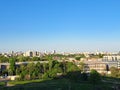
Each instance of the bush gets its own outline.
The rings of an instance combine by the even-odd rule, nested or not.
[[[76,71],[72,72],[68,72],[67,74],[67,78],[71,80],[76,82],[80,81],[81,76],[81,72],[79,71]]]
[[[42,77],[44,79],[48,79],[49,77],[49,73],[47,72],[43,74]]]
[[[82,73],[81,76],[81,80],[86,81],[88,80],[88,76],[87,73]]]

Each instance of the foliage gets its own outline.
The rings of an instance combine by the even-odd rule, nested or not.
[[[99,56],[98,54],[99,58],[103,58],[104,54],[99,54]]]
[[[2,55],[0,57],[0,63],[4,63],[9,62],[9,58]]]
[[[87,81],[88,80],[88,76],[87,73],[82,73],[81,76],[80,80],[81,79],[83,81]]]
[[[72,72],[73,71],[67,73],[67,77],[68,79],[76,82],[80,81],[81,76],[81,72],[80,71],[76,71]]]
[[[20,68],[16,68],[16,75],[20,75]]]
[[[62,63],[57,62],[59,61],[53,60],[51,61],[49,61],[49,70],[48,71],[44,73],[43,78],[56,78],[57,77],[57,73],[63,73],[61,66],[60,68],[61,64]]]
[[[8,70],[7,69],[2,71],[1,71],[0,75],[4,75],[2,76],[7,75],[8,75]]]
[[[35,61],[41,61],[40,57],[33,57],[32,60]]]
[[[56,60],[50,60],[49,63],[49,70],[51,70],[55,65],[56,64],[60,63]]]
[[[15,86],[7,87],[0,87],[0,90],[93,90],[93,85],[91,83],[85,82],[80,83],[78,82],[71,82],[70,80],[64,79],[59,79],[55,80],[56,79],[52,80],[37,80],[21,81],[12,81],[8,83],[13,85]],[[98,84],[100,85],[95,87],[100,87],[100,89],[95,88],[97,89],[94,90],[114,90],[110,87],[112,87],[112,84],[102,83],[104,84]],[[68,87],[71,86],[71,89]]]
[[[66,65],[66,72],[69,72],[74,71],[72,72],[76,71],[79,71],[79,69],[76,65],[71,62],[67,62]]]
[[[91,70],[89,79],[92,84],[94,85],[99,82],[100,82],[101,78],[100,74],[95,70]]]
[[[120,76],[120,72],[118,68],[114,67],[112,67],[110,68],[111,74],[111,76],[114,77],[119,77]]]
[[[15,63],[15,59],[14,58],[10,58],[9,61],[10,65],[9,69],[9,73],[10,75],[14,75],[15,73],[15,68],[16,70]]]
[[[49,64],[45,63],[43,63],[43,71],[44,73],[48,71],[49,69]]]
[[[49,77],[49,72],[47,72],[43,74],[42,77],[44,79],[48,79]]]
[[[79,67],[82,73],[83,71],[84,73],[84,67],[85,63],[81,62],[80,62],[79,66],[80,65]]]
[[[82,57],[78,56],[74,58],[77,60],[80,60],[81,58]]]

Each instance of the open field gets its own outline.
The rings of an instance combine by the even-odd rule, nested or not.
[[[9,82],[9,84],[15,85],[11,87],[1,87],[0,90],[93,90],[93,85],[88,82],[78,82],[80,83],[72,82],[68,81],[70,80],[64,79],[59,79],[55,80],[45,80],[47,81],[41,80],[25,81],[21,81]],[[112,90],[111,85],[112,84],[107,84],[101,83],[99,85],[98,83],[95,87],[96,89],[94,90]]]

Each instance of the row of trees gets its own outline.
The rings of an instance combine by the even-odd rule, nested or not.
[[[90,80],[93,84],[93,85],[97,83],[99,80],[100,82],[100,75],[97,71],[93,70],[91,71],[90,76],[90,77],[87,76],[89,75],[83,72],[83,67],[84,63],[80,63],[81,67],[76,66],[76,65],[71,62],[67,62],[63,61],[64,62],[59,62],[56,60],[52,60],[52,58],[50,57],[48,57],[49,63],[39,63],[41,62],[35,63],[30,63],[26,64],[16,65],[15,62],[16,61],[14,57],[9,59],[10,66],[8,70],[2,71],[4,73],[2,74],[7,73],[10,75],[19,75],[18,81],[19,80],[28,80],[41,79],[56,78],[68,78],[69,80],[76,81],[82,81],[80,80],[86,81]]]
[[[41,57],[27,57],[20,55],[22,56],[12,56],[12,59],[13,57],[15,61],[18,62],[32,61],[48,61],[50,59],[55,59],[56,56],[58,60],[59,57],[60,60],[65,59],[69,57],[76,56],[74,55],[70,55],[66,56],[68,55],[56,54],[51,54],[49,55],[45,55]],[[8,63],[10,58],[11,57],[6,57],[2,55],[0,55],[0,63]]]
[[[49,63],[39,63],[39,62],[35,64],[36,63],[30,63],[26,65],[22,65],[18,66],[15,65],[15,60],[14,58],[10,58],[9,60],[10,64],[10,66],[8,70],[3,71],[3,74],[7,72],[10,75],[20,75],[20,79],[22,80],[25,79],[29,79],[44,78],[54,78],[61,75],[64,76],[65,76],[71,79],[76,80],[80,80],[80,78],[84,80],[88,79],[87,78],[87,75],[85,74],[83,70],[84,66],[84,62],[83,64],[81,61],[79,69],[75,64],[74,64],[71,62],[59,62],[56,60],[52,60],[52,58],[50,57],[48,57]],[[112,67],[110,68],[111,74],[111,76],[115,78],[119,78],[120,76],[120,70],[118,68]],[[94,72],[92,71],[91,70],[91,74],[92,76],[92,72],[95,73],[97,73],[98,76],[98,74],[95,70]],[[81,73],[82,71],[82,75]]]
[[[87,77],[89,76],[85,73],[81,73],[82,69],[82,68],[77,67],[76,65],[71,62],[59,62],[55,60],[51,60],[51,59],[50,57],[49,63],[39,63],[39,62],[35,64],[36,63],[30,63],[26,65],[15,66],[15,61],[14,59],[10,59],[10,66],[9,70],[8,70],[11,75],[14,74],[12,75],[17,75],[21,76],[19,78],[19,80],[24,80],[39,79],[37,78],[41,79],[56,78],[62,77],[63,78],[67,78],[73,81],[79,81],[81,80],[85,81],[90,80],[93,85],[94,85],[98,82],[100,81],[100,75],[96,70],[92,70],[90,73],[90,77]]]
[[[77,60],[81,60],[81,58],[85,58],[87,57],[83,54],[71,54],[67,55],[57,54],[50,54],[48,55],[46,54],[41,57],[25,57],[21,55],[19,56],[13,56],[13,58],[14,58],[16,62],[20,62],[31,61],[45,61],[50,59],[48,58],[56,59],[57,56],[57,59],[61,60],[64,59],[71,58],[75,58]],[[9,62],[9,58],[11,57],[6,57],[2,55],[0,55],[0,63],[2,63]],[[102,58],[104,55],[103,54],[95,55],[94,54],[92,55],[93,54],[89,55],[90,57],[88,58]]]
[[[48,60],[46,58],[34,57],[29,57],[19,56],[16,56],[12,57],[15,61],[15,62],[19,62],[32,61],[41,61]],[[9,63],[11,57],[7,57],[3,56],[0,56],[0,63]]]
[[[60,78],[64,78],[74,82],[89,81],[90,81],[91,85],[92,83],[95,88],[95,86],[99,81],[100,83],[101,78],[100,74],[95,70],[92,70],[89,75],[83,72],[83,67],[84,63],[80,63],[81,65],[81,67],[78,67],[74,64],[72,62],[68,62],[62,61],[64,62],[59,62],[56,60],[52,60],[50,56],[49,59],[49,63],[39,63],[41,62],[36,63],[32,63],[17,65],[15,65],[15,60],[14,58],[10,58],[9,63],[10,61],[10,66],[8,70],[3,71],[4,73],[8,73],[10,75],[17,75],[20,77],[16,80],[30,80],[41,79],[45,79],[45,80],[50,78],[51,79]]]
[[[70,62],[59,62],[54,60],[50,60],[52,61],[49,61],[49,63],[44,63],[42,64],[38,62],[37,64],[31,63],[27,64],[29,65],[24,66],[20,66],[19,71],[18,69],[16,70],[20,72],[17,74],[20,75],[20,79],[26,79],[24,80],[29,79],[34,79],[38,78],[42,79],[55,78],[62,76],[67,75],[69,71],[70,72],[78,71],[80,72],[79,68],[77,66]]]
[[[8,73],[10,75],[18,75],[21,77],[18,79],[23,80],[29,80],[39,78],[55,78],[59,76],[65,75],[69,72],[79,71],[80,74],[80,69],[74,64],[71,62],[59,62],[56,60],[52,60],[49,56],[49,63],[39,63],[41,62],[33,63],[23,64],[17,65],[15,64],[15,60],[14,58],[10,58],[9,60],[10,66],[8,70],[2,71],[3,74]]]

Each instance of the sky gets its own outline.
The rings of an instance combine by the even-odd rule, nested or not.
[[[112,52],[120,50],[120,4],[120,0],[0,0],[0,52],[11,51],[24,51],[31,50],[46,51],[50,51],[55,50],[59,52],[69,52],[90,51],[97,51],[95,50],[104,51],[112,51]]]

